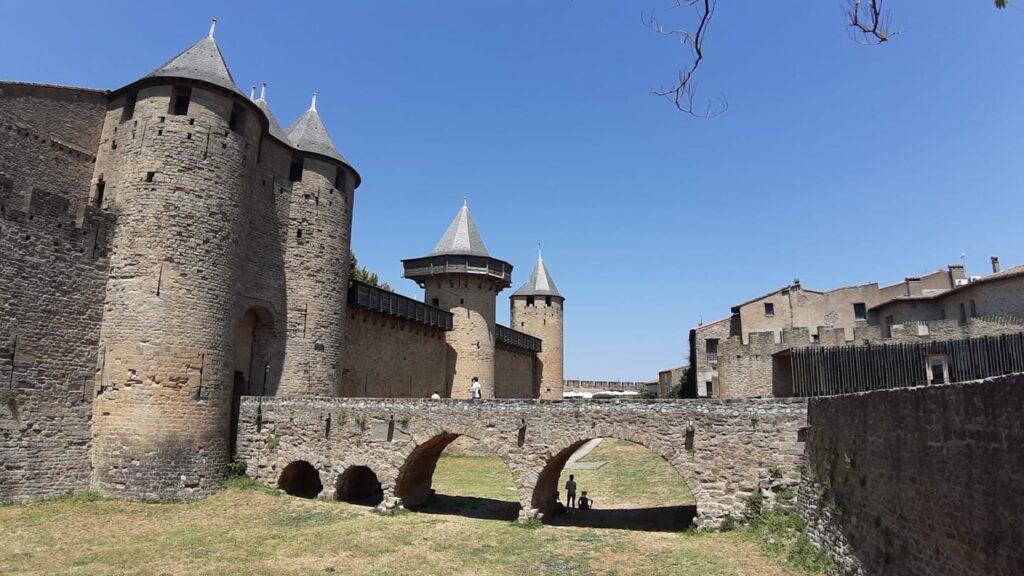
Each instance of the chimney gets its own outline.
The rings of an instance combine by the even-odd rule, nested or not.
[[[997,256],[992,256],[991,259],[992,270],[993,274],[998,273],[1001,271],[999,257]]]

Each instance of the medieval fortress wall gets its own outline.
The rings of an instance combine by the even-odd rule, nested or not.
[[[428,292],[433,312],[460,315],[446,330],[368,310],[346,309],[354,192],[361,178],[336,149],[313,103],[285,132],[264,100],[241,94],[226,67],[212,34],[145,76],[113,92],[11,82],[0,83],[0,407],[0,500],[21,500],[67,490],[91,488],[132,498],[197,497],[217,488],[231,451],[233,399],[242,396],[430,396],[468,396],[469,376],[480,376],[485,397],[537,397],[541,373],[535,350],[496,340],[495,297],[511,280],[511,265],[502,262],[498,280],[466,270],[436,278]]]
[[[103,307],[112,217],[85,203],[106,102],[103,92],[3,82],[0,86],[0,213],[0,360],[0,389],[5,400],[0,403],[0,499],[21,499],[59,491],[87,488],[89,484],[91,404]]]

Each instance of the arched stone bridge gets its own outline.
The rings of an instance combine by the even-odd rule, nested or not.
[[[793,399],[546,402],[527,400],[464,401],[460,400],[321,398],[306,399],[243,397],[240,402],[237,435],[237,456],[247,460],[249,474],[271,485],[293,484],[304,474],[318,485],[320,498],[344,497],[355,488],[354,479],[377,476],[387,501],[415,507],[430,498],[433,472],[441,452],[456,438],[465,434],[488,448],[507,465],[518,492],[521,518],[538,517],[553,504],[560,474],[570,455],[586,441],[597,437],[623,439],[641,444],[667,461],[687,484],[696,501],[698,526],[717,524],[725,515],[741,513],[748,495],[771,482],[796,485],[803,448],[800,430],[806,426],[806,403]]]

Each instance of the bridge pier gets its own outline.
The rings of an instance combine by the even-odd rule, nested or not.
[[[495,400],[485,401],[341,398],[245,398],[241,399],[237,454],[249,463],[249,474],[275,487],[288,466],[301,460],[316,470],[322,488],[315,497],[348,499],[353,467],[367,469],[358,473],[365,485],[371,472],[380,485],[380,502],[385,510],[402,506],[416,508],[430,499],[433,474],[442,451],[459,436],[469,436],[497,456],[508,468],[519,496],[521,521],[544,516],[553,504],[560,474],[571,454],[582,444],[596,437],[634,441],[659,455],[675,469],[696,500],[698,526],[716,526],[725,516],[742,514],[747,496],[757,492],[766,477],[795,486],[799,480],[799,463],[804,449],[797,432],[806,425],[806,404],[798,400],[619,400],[578,403],[552,403],[523,400]]]

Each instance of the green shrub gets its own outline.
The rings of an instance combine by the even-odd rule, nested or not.
[[[776,498],[782,501],[791,501],[795,499],[797,495],[794,491],[790,489],[786,489],[779,492],[776,496]]]
[[[272,434],[267,437],[266,443],[266,447],[271,450],[272,450],[278,447],[280,443],[280,438],[277,436]]]
[[[242,477],[246,476],[247,468],[247,463],[245,459],[236,458],[227,464],[227,477],[230,478]]]

